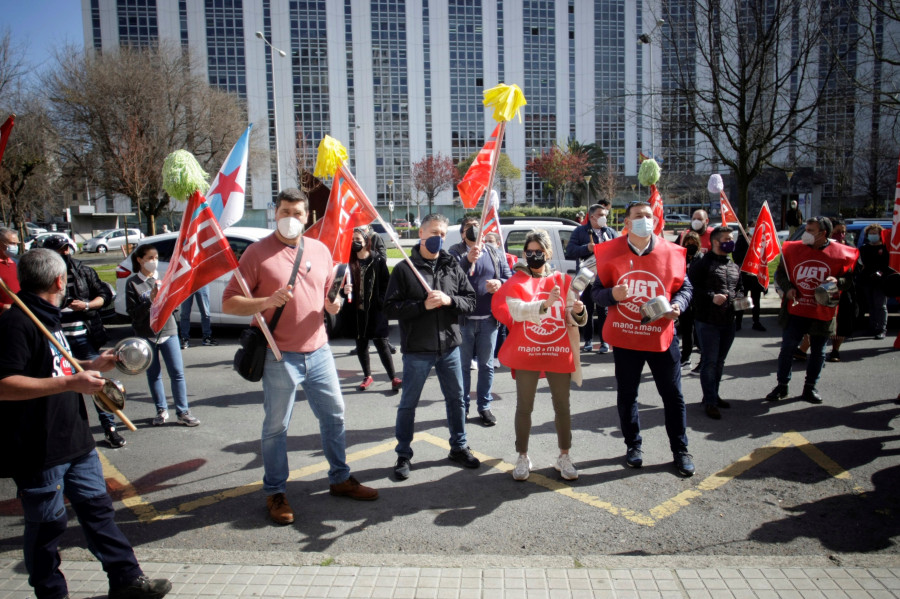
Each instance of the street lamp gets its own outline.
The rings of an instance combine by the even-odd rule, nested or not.
[[[261,31],[257,31],[255,35],[264,42],[270,51],[270,59],[272,71],[272,94],[273,116],[274,135],[276,162],[276,182],[277,188],[276,193],[281,191],[281,177],[277,111],[277,94],[275,90],[275,70],[274,55],[276,52],[282,57],[287,57],[286,53],[282,50],[275,47],[267,40]]]
[[[586,187],[586,192],[587,206],[589,207],[591,206],[590,187],[590,182],[592,177],[589,175],[584,175],[584,179]]]
[[[391,223],[393,226],[393,212],[394,208],[393,195],[393,188],[394,180],[388,180],[387,184],[389,192],[389,201],[388,205],[390,214]]]
[[[653,49],[652,45],[653,39],[653,34],[665,23],[664,19],[657,19],[656,24],[649,34],[645,32],[637,37],[640,44],[649,46],[649,59],[650,99],[649,97],[650,112],[649,116],[650,122],[650,157],[654,157],[655,141],[653,111],[654,82],[653,77],[654,73],[653,68]]]

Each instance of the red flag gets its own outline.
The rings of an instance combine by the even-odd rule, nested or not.
[[[895,202],[893,212],[893,225],[890,233],[889,254],[889,266],[895,271],[900,272],[900,161],[898,161],[898,174],[895,195]],[[900,334],[897,338],[900,339]]]
[[[649,203],[652,209],[653,216],[658,220],[654,229],[654,235],[660,235],[663,233],[665,222],[664,210],[662,201],[656,185],[651,185],[650,188],[651,194],[649,199]]]
[[[500,150],[496,147],[501,125],[498,124],[491,136],[486,142],[483,148],[478,154],[461,182],[457,186],[463,206],[468,209],[474,208],[482,196],[490,181],[492,172],[497,162]]]
[[[15,115],[10,115],[0,128],[0,160],[2,160],[10,133],[14,124]]]
[[[769,284],[769,278],[768,263],[775,259],[780,253],[775,225],[767,203],[765,201],[758,216],[748,252],[741,267],[741,271],[756,276],[763,288],[767,288]]]
[[[485,216],[483,227],[481,234],[482,240],[487,233],[496,233],[500,238],[501,245],[503,242],[503,238],[500,223],[498,210],[499,206],[499,198],[496,191],[492,190],[490,196],[490,201]]]
[[[182,302],[199,289],[224,274],[238,268],[238,262],[213,213],[206,200],[198,191],[189,198],[184,214],[184,220],[167,270],[162,280],[159,292],[152,305],[150,316],[150,326],[156,333],[161,330],[172,313]]]
[[[741,224],[727,197],[723,190],[720,194],[721,207],[720,208],[722,219],[722,225],[726,226],[730,223]]]
[[[379,214],[348,169],[342,165],[335,173],[328,204],[322,217],[308,229],[304,235],[323,242],[331,253],[333,262],[338,263],[349,263],[351,241],[354,228],[367,225],[377,219]]]

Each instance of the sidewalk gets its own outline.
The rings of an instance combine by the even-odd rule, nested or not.
[[[900,557],[880,555],[769,557],[690,556],[627,557],[605,556],[583,558],[584,564],[571,558],[476,556],[344,556],[337,560],[322,555],[273,553],[286,563],[320,557],[329,565],[261,565],[251,562],[270,558],[270,554],[240,555],[211,552],[203,564],[176,558],[197,558],[197,554],[178,556],[178,551],[151,551],[149,554],[169,554],[170,561],[155,561],[138,552],[147,576],[168,578],[174,583],[170,598],[292,597],[490,599],[558,599],[891,599],[900,597]],[[83,550],[69,550],[62,559],[71,597],[104,597],[108,589],[104,572]],[[0,599],[32,597],[22,562],[8,552],[0,556]],[[438,567],[433,563],[461,561],[497,564],[490,567]],[[397,563],[423,563],[417,566],[374,565],[378,562]],[[355,561],[372,565],[340,565]],[[582,567],[563,567],[565,562]]]

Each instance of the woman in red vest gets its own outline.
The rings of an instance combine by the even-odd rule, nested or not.
[[[555,466],[565,480],[578,479],[578,473],[569,456],[572,437],[569,401],[570,381],[574,378],[580,385],[580,363],[578,355],[578,328],[586,322],[587,312],[574,290],[569,298],[570,277],[552,269],[548,263],[552,256],[552,243],[547,231],[535,230],[526,235],[524,252],[526,264],[517,263],[514,274],[492,297],[492,312],[495,318],[510,330],[498,356],[501,363],[513,370],[517,392],[515,423],[517,461],[512,478],[522,481],[528,478],[533,465],[527,453],[531,426],[531,418],[538,381],[541,376],[546,376],[550,387],[560,454]]]

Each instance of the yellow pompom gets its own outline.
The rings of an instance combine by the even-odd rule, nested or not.
[[[518,114],[520,108],[526,105],[527,102],[521,89],[516,85],[500,84],[490,89],[485,90],[483,104],[494,109],[493,118],[497,121],[509,121]],[[518,115],[521,123],[521,115]]]
[[[314,172],[314,176],[318,178],[331,178],[337,170],[349,158],[346,148],[336,139],[326,135],[319,144],[316,164]]]

